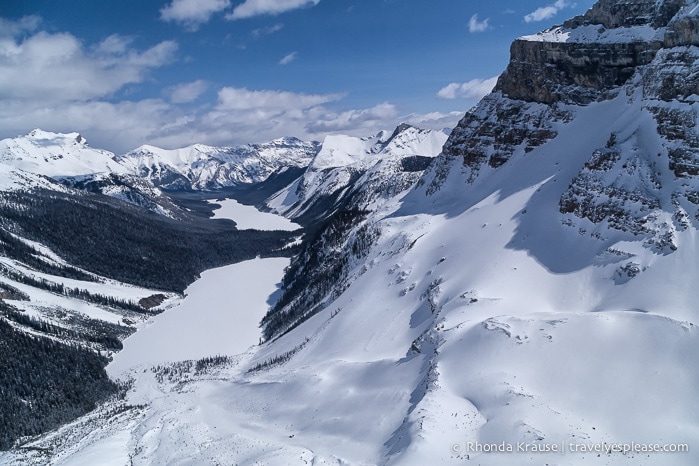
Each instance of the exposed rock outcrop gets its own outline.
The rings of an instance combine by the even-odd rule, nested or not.
[[[550,103],[559,102],[584,104],[613,97],[618,89],[632,77],[638,67],[649,64],[663,45],[685,45],[697,40],[693,19],[686,19],[676,24],[664,35],[664,29],[685,3],[683,0],[660,1],[650,0],[604,0],[597,3],[585,14],[569,20],[561,26],[550,29],[540,34],[517,39],[511,46],[511,60],[505,73],[500,77],[496,88],[511,98],[535,102]]]
[[[608,28],[633,27],[631,26],[649,25],[656,28],[665,26],[678,12],[685,4],[686,0],[600,0],[595,4],[583,15],[567,21],[565,25],[569,27],[585,24],[598,24]]]
[[[511,60],[506,71],[499,79],[496,88],[512,99],[543,103],[553,103],[558,102],[578,104],[585,104],[614,97],[621,86],[634,74],[637,67],[650,63],[661,44],[657,41],[649,42],[611,43],[606,44],[566,42],[538,42],[519,38],[511,46]]]

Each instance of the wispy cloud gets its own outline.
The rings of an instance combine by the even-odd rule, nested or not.
[[[464,83],[451,83],[438,91],[437,96],[441,98],[448,99],[464,98],[465,99],[479,99],[490,93],[497,82],[498,77],[494,77],[487,79],[474,79]]]
[[[266,90],[249,90],[246,88],[224,87],[218,93],[219,102],[216,108],[221,111],[240,110],[266,110],[274,112],[282,112],[292,110],[306,109],[330,102],[336,101],[343,98],[344,94],[313,94],[295,93],[286,91]]]
[[[226,15],[226,19],[239,19],[248,18],[261,15],[276,15],[291,10],[308,6],[316,6],[321,0],[246,0],[241,4],[236,6],[232,12]]]
[[[186,29],[194,31],[198,29],[201,25],[209,21],[214,14],[227,9],[230,5],[230,0],[172,0],[172,2],[164,7],[160,10],[161,18],[164,21],[181,23]]]
[[[328,112],[316,121],[307,123],[306,129],[313,133],[324,133],[341,131],[356,130],[359,128],[365,128],[375,130],[381,127],[381,124],[388,119],[396,118],[398,114],[397,108],[392,104],[385,102],[367,109],[355,109],[337,113]]]
[[[33,17],[16,21],[4,19],[0,21],[0,88],[0,130],[5,134],[19,134],[35,127],[58,131],[90,131],[98,128],[98,140],[107,143],[113,141],[117,145],[146,136],[156,129],[153,123],[169,118],[176,118],[177,109],[158,99],[149,99],[138,102],[114,102],[116,95],[128,86],[136,85],[148,79],[152,71],[174,61],[178,47],[175,41],[164,41],[143,50],[133,46],[131,38],[114,34],[95,44],[90,45],[69,33],[52,33],[36,30],[41,19]]]
[[[36,30],[41,22],[41,17],[34,15],[29,16],[25,16],[17,20],[11,20],[0,18],[0,37],[13,37],[28,32],[32,32]]]
[[[490,19],[488,18],[482,21],[478,21],[478,15],[474,14],[470,19],[468,24],[469,32],[474,33],[483,32],[489,29],[490,27],[489,23]]]
[[[558,0],[554,3],[537,9],[531,13],[524,16],[525,22],[536,22],[546,20],[551,18],[557,14],[561,9],[572,7],[576,5],[570,1],[564,0]]]
[[[448,113],[432,112],[425,114],[411,114],[400,118],[400,120],[425,129],[448,129],[450,130],[456,126],[458,122],[463,116],[465,112],[457,111],[453,111]]]
[[[158,142],[175,147],[183,145],[183,141],[199,142],[204,141],[210,144],[223,144],[257,142],[273,139],[282,136],[294,136],[308,140],[321,140],[325,135],[337,133],[359,136],[374,134],[380,129],[391,129],[401,122],[409,122],[425,128],[436,129],[455,126],[461,116],[462,112],[401,115],[397,106],[389,102],[383,102],[367,108],[341,108],[345,94],[309,94],[275,90],[250,90],[246,88],[224,87],[219,92],[218,104],[212,109],[184,123],[181,128],[176,128],[153,139],[154,143]]]
[[[294,51],[284,56],[279,62],[280,65],[286,65],[292,62],[297,58],[298,54],[298,52]]]
[[[207,90],[208,84],[202,80],[198,80],[193,82],[181,84],[173,87],[166,90],[166,94],[169,95],[171,103],[187,103],[195,101],[198,98]]]
[[[256,39],[265,36],[273,34],[283,29],[284,25],[282,23],[278,23],[267,27],[258,28],[251,31],[251,36]]]

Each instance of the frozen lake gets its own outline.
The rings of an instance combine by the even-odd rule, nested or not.
[[[216,204],[222,206],[214,211],[213,219],[222,218],[231,219],[235,221],[238,229],[277,230],[292,231],[301,228],[299,225],[284,217],[275,214],[259,211],[254,207],[241,204],[233,199],[228,199],[221,201],[210,200],[210,204]]]
[[[289,258],[268,258],[251,260],[205,271],[201,274],[201,278],[190,285],[185,291],[186,297],[174,307],[151,319],[137,332],[123,341],[124,349],[115,355],[107,370],[111,376],[116,376],[131,368],[143,365],[153,365],[217,355],[234,355],[246,351],[250,346],[258,343],[261,335],[259,323],[269,308],[268,298],[277,290],[285,269],[289,262]],[[237,222],[240,228],[279,229],[286,224],[288,230],[296,229],[296,225],[284,218],[227,200],[219,203],[223,205],[215,218],[230,218]]]

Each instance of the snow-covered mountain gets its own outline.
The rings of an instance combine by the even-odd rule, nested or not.
[[[231,147],[216,147],[199,144],[184,148],[168,150],[146,145],[120,156],[108,151],[90,147],[85,138],[78,133],[55,133],[36,129],[26,135],[0,140],[0,169],[7,171],[2,187],[6,189],[27,189],[56,182],[78,189],[102,193],[171,217],[181,216],[179,210],[159,189],[217,190],[223,188],[260,183],[274,174],[278,175],[291,168],[305,168],[317,153],[319,144],[315,142],[304,142],[294,138],[282,138],[265,143]],[[52,189],[61,189],[52,184]]]
[[[38,188],[66,192],[64,186],[107,195],[170,217],[177,217],[181,215],[180,209],[167,198],[153,184],[130,173],[128,168],[117,161],[115,155],[108,151],[90,147],[85,138],[78,133],[56,133],[35,129],[26,135],[0,140],[0,171],[5,173],[0,184],[1,190],[30,190]]]
[[[343,204],[348,196],[366,182],[383,184],[386,188],[398,192],[413,183],[435,156],[439,154],[448,137],[444,131],[426,130],[402,123],[393,132],[382,131],[373,136],[362,138],[343,135],[332,135],[326,136],[315,156],[311,161],[303,175],[268,200],[266,205],[274,211],[290,217],[301,217],[305,215],[312,217],[322,216],[336,209]]]
[[[253,354],[251,364],[291,353],[286,363],[258,377],[232,375],[260,388],[278,382],[278,390],[265,390],[268,397],[278,396],[295,411],[271,408],[265,419],[273,424],[308,416],[325,427],[297,429],[293,441],[276,441],[287,453],[305,446],[315,461],[335,459],[329,432],[341,431],[355,442],[339,456],[350,464],[541,464],[693,464],[698,461],[697,384],[699,374],[691,356],[699,349],[696,281],[698,277],[696,232],[698,226],[696,152],[697,1],[599,1],[586,15],[513,43],[511,62],[492,93],[463,118],[428,171],[412,190],[383,198],[370,213],[338,216],[289,267],[282,298],[264,319],[268,344]],[[299,388],[305,378],[317,381],[307,389]],[[687,448],[689,453],[648,452]],[[235,393],[253,399],[253,390]],[[350,426],[373,426],[360,432]]]
[[[112,373],[133,382],[126,397],[0,458],[12,464],[86,464],[95,458],[115,464],[354,464],[409,465],[436,464],[527,465],[695,465],[699,460],[699,370],[693,358],[699,351],[697,232],[699,217],[696,111],[699,41],[699,2],[684,0],[601,0],[583,16],[513,44],[511,62],[492,93],[466,115],[448,138],[440,155],[406,152],[373,160],[390,142],[387,132],[366,140],[331,138],[283,203],[275,197],[270,205],[293,217],[304,210],[293,195],[306,179],[315,192],[303,202],[344,191],[342,204],[333,203],[286,270],[280,297],[264,318],[264,342],[239,355],[149,366],[122,364]],[[345,181],[339,174],[356,164],[360,168]]]
[[[127,174],[126,169],[116,161],[113,153],[103,150],[91,148],[79,133],[55,133],[36,129],[24,136],[0,140],[0,163],[28,172],[56,178],[103,173]]]
[[[281,138],[266,143],[252,144],[236,147],[216,147],[199,144],[179,149],[168,150],[146,145],[118,157],[118,161],[132,173],[149,180],[159,187],[173,189],[216,190],[220,188],[262,182],[273,173],[291,167],[306,167],[318,150],[318,142],[305,142],[295,138]]]

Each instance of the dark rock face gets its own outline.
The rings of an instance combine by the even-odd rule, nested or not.
[[[512,99],[543,103],[551,103],[560,102],[578,104],[585,104],[614,97],[620,88],[635,72],[638,66],[649,64],[661,46],[659,42],[647,43],[640,42],[600,44],[560,42],[541,42],[517,39],[511,46],[511,60],[506,71],[499,79],[496,88]]]
[[[673,146],[668,149],[668,165],[677,178],[685,178],[699,175],[699,136],[696,131],[697,116],[693,109],[664,108],[659,106],[649,107],[658,124],[658,133],[662,136]]]
[[[472,178],[476,176],[481,165],[486,164],[494,169],[507,162],[517,148],[523,147],[524,152],[529,152],[556,136],[554,126],[556,122],[567,121],[571,118],[569,113],[554,106],[539,104],[529,104],[525,102],[502,98],[499,94],[495,93],[483,99],[476,110],[466,114],[448,140],[443,149],[445,154],[458,154],[463,157],[465,165],[472,169]]]
[[[664,36],[663,44],[665,48],[689,45],[699,46],[699,19],[696,17],[684,17],[670,24]]]
[[[569,27],[585,24],[598,24],[608,28],[629,27],[643,25],[650,25],[655,28],[665,26],[678,12],[686,2],[682,0],[666,0],[662,1],[650,0],[600,0],[585,14],[569,21],[564,24]]]
[[[585,218],[594,223],[606,222],[610,227],[636,235],[651,233],[653,229],[651,212],[662,207],[655,194],[662,186],[655,173],[654,161],[649,159],[646,155],[615,144],[613,135],[606,147],[595,150],[590,159],[561,196],[559,204],[561,214],[571,213],[580,218]],[[636,141],[629,141],[628,146],[633,146]]]
[[[691,102],[699,91],[699,74],[694,63],[699,58],[699,54],[695,47],[680,46],[669,49],[664,49],[660,51],[654,63],[647,67],[643,75],[643,87],[644,97],[648,99],[656,99],[666,102],[674,101]]]
[[[695,53],[674,49],[666,49],[666,43],[677,44],[699,43],[699,20],[671,20],[685,4],[685,0],[601,0],[585,14],[567,21],[563,26],[545,31],[542,35],[517,39],[511,46],[511,60],[506,70],[499,78],[494,94],[485,98],[477,108],[467,114],[452,133],[444,148],[444,154],[462,156],[466,165],[472,168],[472,180],[483,164],[495,168],[507,162],[517,148],[523,147],[526,153],[557,136],[552,124],[570,119],[567,111],[559,105],[584,105],[616,97],[642,67],[649,68],[643,76],[643,87],[648,93],[666,100],[690,96],[699,91],[699,73],[693,73]],[[653,66],[659,53],[667,54],[659,66]],[[636,36],[628,35],[629,28],[642,28]],[[677,65],[670,69],[663,65],[671,62]],[[623,32],[617,37],[613,28]]]
[[[562,27],[569,30],[584,27],[595,27],[600,34],[609,30],[647,26],[657,30],[668,26],[664,38],[642,39],[638,38],[630,41],[590,42],[563,41],[557,42],[518,39],[511,45],[511,60],[506,71],[500,78],[496,88],[511,98],[533,102],[549,103],[560,102],[578,104],[585,104],[614,97],[619,88],[631,78],[639,66],[649,65],[661,47],[672,47],[682,45],[699,45],[699,20],[688,17],[670,24],[673,18],[685,4],[685,0],[669,0],[660,2],[653,0],[600,0],[585,14],[565,22]]]

